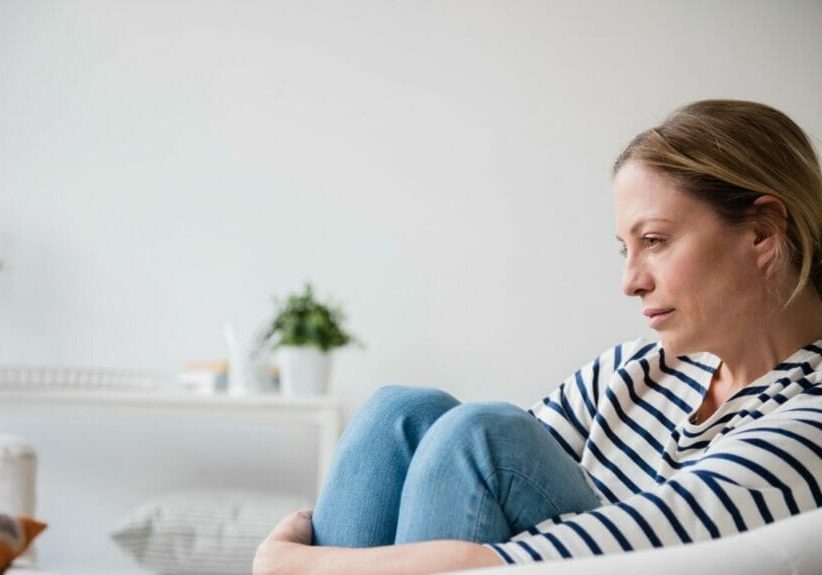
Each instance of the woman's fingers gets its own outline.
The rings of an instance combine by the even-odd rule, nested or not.
[[[296,548],[289,546],[283,546],[282,543],[294,543],[304,545],[310,545],[312,541],[313,530],[311,524],[312,509],[305,508],[295,512],[286,517],[277,524],[258,548],[253,563],[253,575],[274,575],[287,570],[287,566],[293,562],[290,554],[296,552]]]
[[[280,541],[310,545],[312,540],[313,532],[311,523],[312,509],[307,508],[299,510],[283,519],[273,530],[268,537],[269,540]]]

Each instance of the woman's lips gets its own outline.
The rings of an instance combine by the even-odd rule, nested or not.
[[[675,310],[671,307],[666,309],[649,309],[644,311],[644,313],[649,319],[649,326],[654,329],[667,320]]]

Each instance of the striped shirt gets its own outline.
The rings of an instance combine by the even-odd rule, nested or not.
[[[660,344],[639,339],[610,349],[562,383],[554,393],[529,410],[585,472],[587,479],[602,501],[602,506],[589,512],[566,514],[543,522],[505,543],[488,545],[508,564],[605,554],[700,541],[745,531],[822,505],[822,339],[801,349],[734,395],[703,423],[693,424],[689,419],[701,403],[720,359],[707,353],[676,357],[666,355]]]

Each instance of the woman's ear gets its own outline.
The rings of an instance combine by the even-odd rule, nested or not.
[[[756,252],[757,263],[760,269],[768,270],[778,259],[780,254],[784,248],[788,221],[788,211],[781,199],[771,195],[762,195],[754,201],[753,206],[754,213],[753,218],[753,228],[755,233],[754,248]]]

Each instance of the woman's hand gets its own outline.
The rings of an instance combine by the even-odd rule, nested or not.
[[[311,521],[312,513],[312,509],[302,509],[283,519],[273,530],[269,535],[267,540],[271,540],[309,545],[312,543],[313,531]]]
[[[300,563],[296,555],[300,553],[300,546],[306,546],[311,545],[313,534],[311,522],[312,509],[302,509],[288,516],[279,522],[259,547],[254,558],[253,569],[253,575],[272,575],[291,572],[289,567]]]

